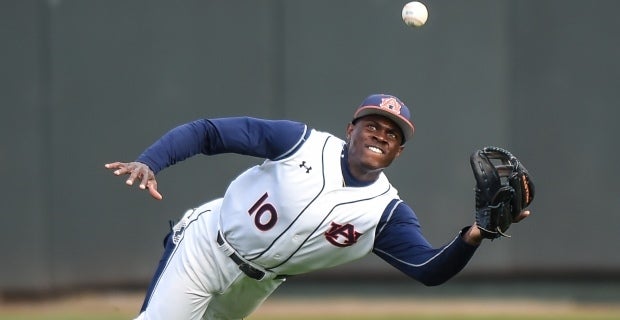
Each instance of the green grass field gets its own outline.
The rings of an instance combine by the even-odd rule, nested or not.
[[[440,300],[426,299],[413,301],[409,299],[355,298],[304,299],[299,297],[294,299],[277,299],[269,300],[251,316],[248,320],[374,320],[497,320],[605,320],[620,319],[620,306],[613,304],[578,304],[573,302],[559,301],[463,300]],[[0,320],[124,320],[133,319],[141,297],[90,296],[39,302],[0,303]]]
[[[415,314],[409,315],[387,316],[368,316],[352,314],[348,316],[339,315],[331,317],[329,316],[314,316],[310,317],[293,315],[289,316],[277,316],[275,317],[267,315],[259,316],[253,316],[247,319],[249,320],[318,320],[417,320],[495,320],[499,319],[506,320],[605,320],[620,319],[620,314],[615,313],[606,315],[602,314],[594,315],[577,314],[573,315],[530,315],[526,316],[520,315],[509,315],[501,314],[480,316],[478,315],[430,315],[416,316]],[[80,315],[62,314],[40,315],[10,314],[0,316],[0,320],[123,320],[132,319],[132,315]]]

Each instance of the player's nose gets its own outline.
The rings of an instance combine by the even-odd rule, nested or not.
[[[387,142],[388,138],[387,137],[388,133],[387,130],[381,129],[380,129],[373,132],[373,138],[378,141],[381,142]]]

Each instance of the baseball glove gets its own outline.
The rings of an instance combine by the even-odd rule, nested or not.
[[[528,207],[534,198],[534,185],[528,171],[518,159],[508,151],[501,148],[489,146],[473,152],[470,158],[470,162],[476,182],[475,194],[476,212],[476,223],[484,238],[493,239],[501,236],[509,237],[505,232],[515,220],[522,210]]]

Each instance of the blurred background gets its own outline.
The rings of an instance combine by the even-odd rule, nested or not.
[[[523,160],[535,179],[537,193],[530,218],[508,230],[512,238],[485,242],[462,273],[439,289],[419,289],[426,293],[485,291],[498,283],[545,283],[551,292],[566,294],[573,284],[583,285],[573,291],[585,297],[620,293],[620,193],[618,169],[620,126],[620,25],[618,1],[512,0],[425,1],[430,13],[427,24],[421,28],[407,27],[400,18],[405,1],[383,0],[244,1],[82,0],[1,0],[0,5],[0,210],[2,231],[0,237],[0,294],[54,293],[85,288],[145,288],[162,253],[161,241],[168,230],[168,220],[179,218],[185,210],[222,195],[231,178],[262,160],[235,155],[195,157],[159,173],[158,183],[165,200],[153,201],[147,193],[129,188],[102,165],[111,161],[132,161],[157,138],[175,126],[195,119],[243,115],[300,121],[342,137],[353,111],[368,94],[383,92],[399,96],[411,109],[417,134],[406,146],[406,151],[387,172],[401,196],[417,212],[427,238],[437,247],[446,243],[473,220],[474,193],[469,154],[487,144],[506,147]],[[408,293],[420,286],[372,255],[362,261],[301,277],[297,283],[306,293],[345,279],[359,284],[389,281]]]

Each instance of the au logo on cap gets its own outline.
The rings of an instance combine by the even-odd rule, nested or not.
[[[396,98],[392,97],[388,97],[390,98],[382,98],[380,105],[381,108],[385,108],[391,110],[392,112],[400,115],[402,106],[401,105]]]

